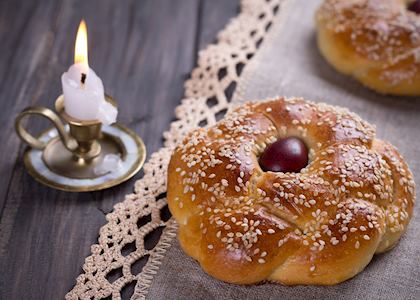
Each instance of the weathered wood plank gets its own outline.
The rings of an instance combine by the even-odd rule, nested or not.
[[[23,148],[13,131],[13,118],[24,106],[36,104],[52,106],[55,98],[60,92],[60,75],[71,63],[75,31],[81,17],[85,17],[88,23],[90,46],[90,64],[104,81],[107,92],[115,97],[120,103],[120,120],[138,132],[144,139],[150,154],[161,146],[161,133],[168,128],[173,115],[173,110],[183,95],[183,81],[193,65],[195,52],[194,46],[198,21],[198,0],[170,1],[166,0],[126,1],[99,0],[95,1],[71,0],[58,1],[46,0],[36,2],[7,0],[0,3],[0,24],[13,24],[7,34],[1,25],[0,37],[20,35],[20,39],[9,37],[6,43],[11,50],[5,50],[8,61],[1,61],[0,78],[2,78],[0,100],[3,105],[0,121],[5,130],[0,139],[6,150],[1,152],[0,161],[2,176],[0,184],[0,199],[6,199],[0,223],[0,266],[2,271],[0,277],[0,298],[11,299],[60,299],[71,288],[85,258],[90,253],[90,245],[96,241],[99,228],[106,222],[104,215],[131,190],[134,180],[103,192],[76,194],[66,193],[53,190],[36,183],[24,170],[21,158]],[[30,121],[30,128],[39,129],[43,124],[38,121]]]
[[[215,41],[218,33],[221,30],[226,26],[230,19],[238,14],[239,10],[239,0],[205,0],[201,6],[200,31],[197,41],[199,50],[204,48]]]
[[[57,3],[53,1],[46,1],[41,9],[38,2],[25,3],[6,0],[0,2],[0,38],[2,45],[0,52],[0,100],[1,106],[0,123],[2,130],[0,137],[0,144],[3,148],[0,152],[0,216],[4,206],[5,198],[8,189],[19,148],[21,144],[14,132],[13,118],[20,110],[40,97],[36,90],[38,86],[43,86],[43,75],[39,67],[44,62],[48,53],[47,48],[51,37],[51,33],[45,20],[38,20],[42,14],[52,20],[57,8]]]

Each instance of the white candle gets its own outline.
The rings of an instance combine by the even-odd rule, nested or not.
[[[64,97],[64,105],[66,113],[74,118],[81,120],[99,120],[104,124],[110,125],[116,121],[117,113],[117,109],[112,105],[105,101],[104,89],[102,81],[88,65],[87,46],[87,31],[85,22],[82,19],[77,33],[75,49],[75,63],[63,74],[61,78]]]

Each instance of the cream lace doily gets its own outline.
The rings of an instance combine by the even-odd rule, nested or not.
[[[132,299],[145,299],[154,274],[158,271],[160,263],[171,241],[176,235],[176,224],[173,219],[165,220],[161,217],[161,210],[167,206],[166,197],[166,189],[167,167],[172,151],[177,143],[181,141],[186,133],[199,126],[207,126],[213,124],[222,117],[229,107],[229,103],[243,68],[252,57],[265,37],[279,11],[282,0],[241,0],[241,13],[229,23],[218,35],[217,43],[209,46],[199,53],[198,66],[191,72],[191,77],[185,84],[185,98],[175,111],[177,120],[172,123],[169,131],[164,133],[165,142],[163,148],[152,154],[149,160],[144,167],[144,177],[136,182],[134,193],[126,196],[124,201],[115,205],[114,210],[106,216],[107,223],[100,229],[98,243],[91,246],[91,255],[87,257],[83,266],[84,273],[77,277],[76,284],[70,292],[66,295],[66,299],[100,299],[104,298],[121,299],[120,292],[126,285],[136,281],[136,287]],[[158,243],[151,249],[145,248],[145,237],[153,231],[163,229]],[[132,269],[135,264],[147,260],[141,271],[137,275]],[[117,278],[109,281],[111,273],[118,274]]]

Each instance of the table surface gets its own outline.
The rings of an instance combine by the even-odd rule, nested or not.
[[[42,185],[33,180],[24,169],[22,157],[25,147],[14,132],[14,117],[27,106],[38,105],[53,107],[54,100],[61,92],[60,75],[72,64],[75,35],[80,18],[85,18],[88,24],[90,65],[102,79],[107,93],[115,97],[119,103],[119,121],[133,129],[144,139],[149,156],[162,146],[162,135],[174,117],[174,109],[183,96],[183,83],[188,77],[196,61],[198,51],[214,40],[218,32],[238,11],[238,0],[66,0],[42,0],[36,1],[14,0],[1,0],[0,5],[0,101],[1,105],[0,164],[0,299],[61,299],[74,286],[77,275],[81,273],[84,260],[90,253],[90,245],[97,241],[99,228],[106,223],[105,215],[112,210],[113,205],[123,200],[125,194],[132,193],[134,181],[142,177],[142,171],[128,182],[104,191],[84,193],[68,193],[55,190]],[[35,133],[48,126],[47,122],[34,118],[29,120],[28,127]],[[133,292],[135,283],[123,288],[122,299],[128,299]]]

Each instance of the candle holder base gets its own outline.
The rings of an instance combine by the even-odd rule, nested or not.
[[[50,128],[39,135],[37,139],[46,144],[45,149],[41,150],[33,148],[29,148],[25,153],[24,158],[25,165],[30,174],[38,181],[44,184],[57,189],[74,192],[95,191],[111,187],[119,184],[127,180],[136,174],[145,162],[146,150],[142,139],[131,130],[119,124],[115,124],[111,126],[103,126],[101,136],[96,140],[100,148],[100,154],[88,159],[77,157],[65,147],[55,128]],[[98,168],[104,162],[104,158],[110,154],[117,155],[121,159],[119,163],[108,172],[104,171],[98,172]]]

